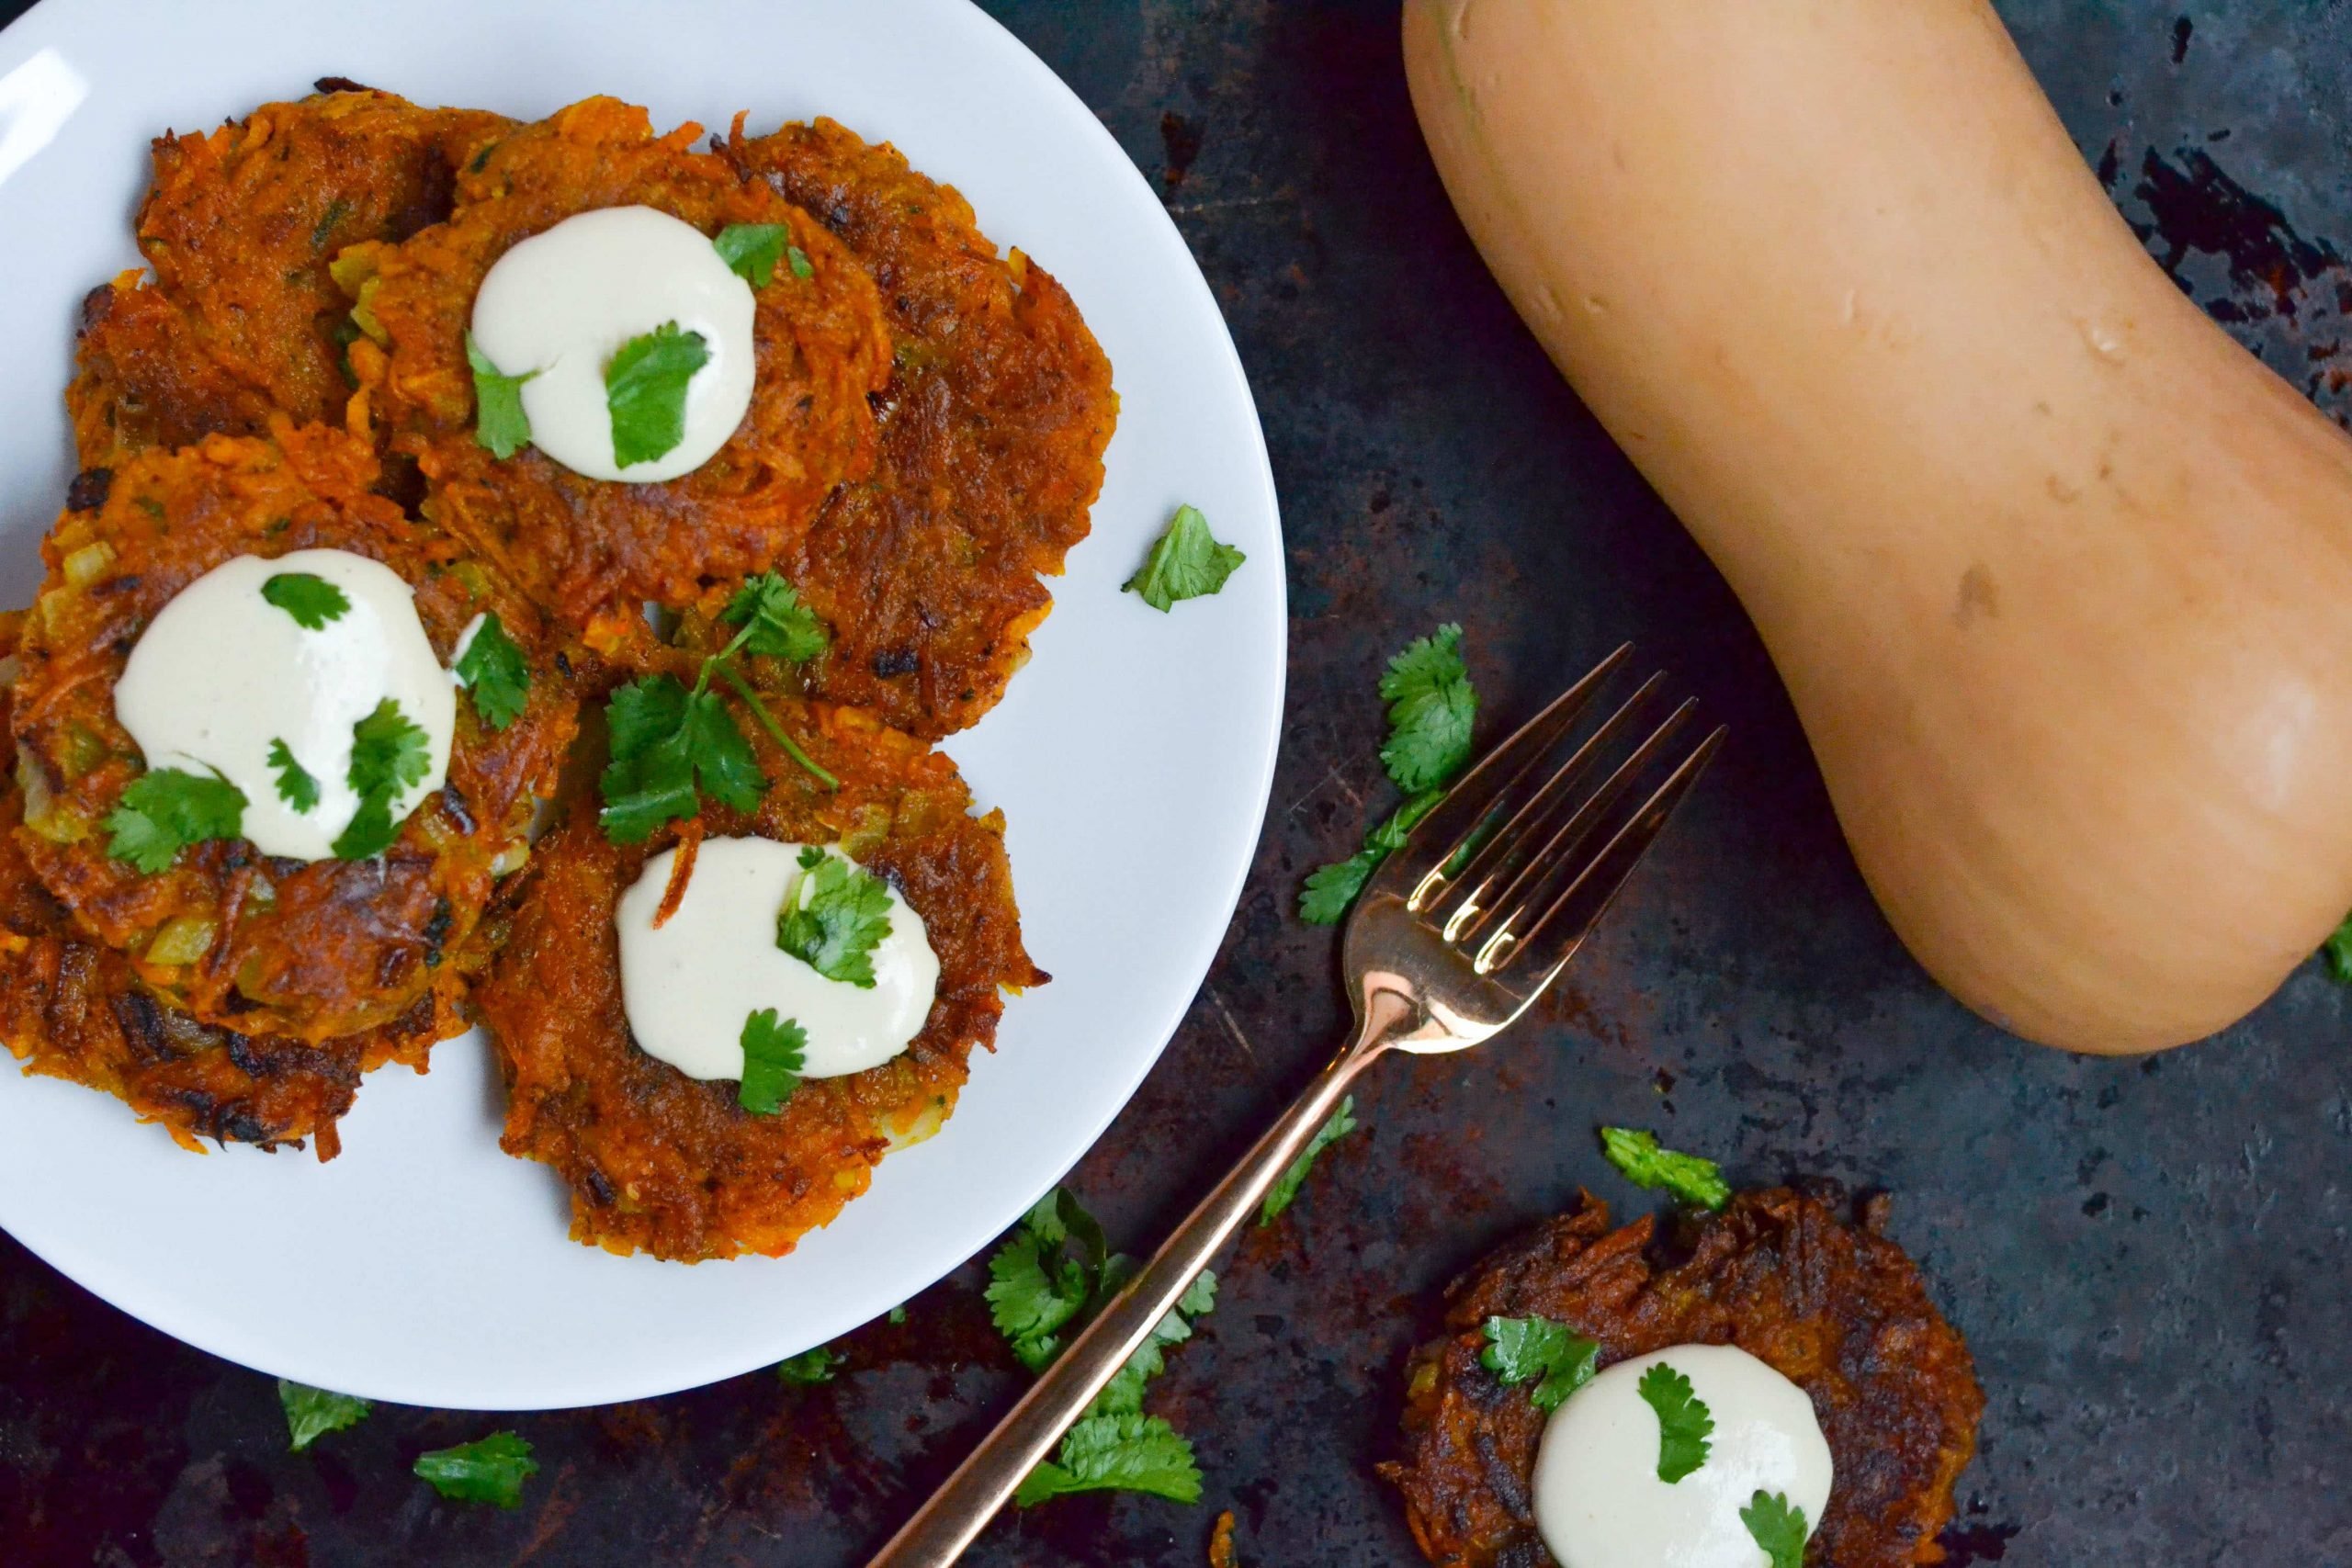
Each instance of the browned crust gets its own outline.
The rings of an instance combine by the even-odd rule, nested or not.
[[[835,632],[833,648],[805,677],[811,695],[873,709],[900,729],[933,739],[969,726],[994,705],[1027,655],[1027,637],[1051,606],[1041,575],[1059,574],[1067,552],[1085,537],[1118,407],[1109,363],[1064,288],[1019,251],[1001,260],[958,193],[913,171],[894,147],[868,143],[828,118],[746,141],[740,119],[721,155],[819,218],[875,276],[896,347],[889,385],[879,400],[882,447],[871,479],[845,487],[781,567]]]
[[[467,946],[492,897],[495,864],[518,851],[537,795],[548,791],[576,726],[577,700],[538,614],[495,576],[367,490],[378,473],[372,454],[339,431],[278,426],[275,440],[210,436],[196,448],[142,455],[114,474],[102,505],[66,513],[43,545],[49,575],[28,625],[12,722],[30,823],[15,830],[26,859],[84,933],[128,955],[144,983],[208,1024],[316,1042],[394,1022],[425,997],[448,953]],[[112,692],[141,631],[191,581],[241,553],[270,558],[306,547],[341,548],[381,561],[415,588],[418,617],[445,663],[465,626],[483,609],[495,610],[529,659],[534,676],[527,711],[504,731],[489,730],[461,700],[446,788],[413,815],[379,861],[303,863],[261,857],[243,840],[193,845],[164,873],[149,876],[107,855],[104,820],[143,764],[115,715]],[[140,955],[164,923],[183,914],[210,919],[219,931],[209,953],[191,964],[156,964]],[[103,568],[76,585],[63,571],[68,557],[99,544],[111,553]]]
[[[591,801],[540,845],[509,945],[476,994],[510,1089],[504,1148],[550,1165],[571,1190],[574,1238],[615,1251],[692,1261],[752,1253],[781,1256],[863,1190],[892,1141],[929,1134],[952,1111],[972,1049],[992,1045],[1003,988],[1043,982],[1022,945],[1000,815],[971,816],[969,794],[949,759],[854,710],[781,700],[777,718],[842,786],[822,792],[746,720],[773,790],[756,815],[707,807],[702,824],[710,834],[759,834],[786,841],[832,842],[894,885],[924,921],[942,968],[937,997],[926,1025],[899,1058],[859,1075],[804,1083],[776,1116],[754,1116],[737,1105],[737,1084],[693,1080],[635,1046],[623,1010],[614,908],[650,857],[678,840],[684,825],[673,823],[640,846],[613,846],[596,825]]]
[[[1611,1232],[1606,1205],[1583,1193],[1577,1208],[1492,1254],[1449,1289],[1444,1337],[1420,1348],[1411,1361],[1402,1458],[1381,1470],[1404,1493],[1409,1526],[1427,1558],[1442,1568],[1552,1568],[1534,1525],[1529,1487],[1545,1417],[1521,1387],[1506,1388],[1480,1362],[1487,1317],[1544,1315],[1600,1342],[1602,1365],[1685,1343],[1735,1344],[1772,1366],[1809,1393],[1836,1464],[1836,1486],[1806,1559],[1817,1568],[1902,1568],[1942,1560],[1937,1536],[1952,1513],[1952,1486],[1973,1454],[1984,1402],[1965,1345],[1937,1311],[1908,1256],[1881,1234],[1883,1206],[1849,1225],[1821,1198],[1781,1189],[1736,1195],[1723,1213],[1692,1223],[1680,1260],[1660,1264],[1650,1217]]]

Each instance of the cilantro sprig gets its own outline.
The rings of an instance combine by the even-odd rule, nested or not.
[[[110,833],[107,853],[148,875],[168,871],[182,848],[202,841],[243,837],[243,812],[248,802],[243,791],[224,778],[165,768],[151,770],[130,782],[104,822]]]
[[[1601,1127],[1600,1135],[1606,1158],[1629,1180],[1648,1190],[1664,1190],[1692,1206],[1719,1211],[1730,1198],[1731,1190],[1714,1161],[1663,1148],[1654,1134],[1645,1131],[1619,1127]]]
[[[1809,1529],[1804,1509],[1791,1505],[1784,1494],[1769,1494],[1758,1488],[1749,1504],[1741,1509],[1739,1517],[1758,1546],[1767,1553],[1770,1568],[1802,1568]]]
[[[1462,628],[1447,623],[1430,636],[1416,639],[1390,660],[1378,691],[1388,703],[1389,733],[1380,753],[1389,776],[1408,798],[1367,834],[1361,848],[1348,858],[1318,868],[1306,878],[1299,898],[1299,917],[1309,924],[1336,925],[1382,863],[1403,845],[1411,829],[1442,800],[1444,789],[1468,760],[1477,699],[1461,653]]]
[[[266,602],[286,612],[303,629],[315,631],[340,618],[350,610],[350,601],[340,586],[309,572],[279,572],[266,579],[259,592]]]
[[[388,696],[354,726],[354,743],[345,778],[359,800],[357,810],[332,846],[335,857],[345,860],[367,860],[383,852],[397,837],[400,823],[392,815],[392,807],[407,790],[422,782],[430,769],[430,742],[426,732],[404,715],[394,699]]]
[[[1033,1371],[1041,1371],[1060,1354],[1062,1331],[1091,1308],[1102,1289],[1111,1258],[1100,1224],[1065,1190],[1057,1188],[1036,1204],[989,1260],[990,1283],[985,1292],[993,1323],[1009,1343],[1016,1358]]]
[[[740,1081],[739,1104],[752,1114],[768,1115],[777,1112],[798,1088],[805,1066],[806,1032],[793,1020],[779,1021],[775,1010],[765,1008],[748,1014],[740,1040],[744,1056],[744,1070]]]
[[[512,725],[526,708],[531,680],[528,664],[521,649],[506,631],[497,612],[486,612],[452,668],[453,677],[467,690],[478,716],[490,729],[502,731]]]
[[[1138,594],[1150,607],[1166,614],[1176,602],[1216,594],[1247,558],[1241,550],[1215,539],[1202,513],[1189,504],[1180,505],[1137,571],[1122,588]]]
[[[1330,1118],[1320,1127],[1296,1158],[1277,1179],[1261,1202],[1259,1223],[1261,1227],[1271,1224],[1294,1202],[1318,1156],[1336,1141],[1358,1129],[1351,1094],[1344,1098]]]
[[[842,856],[811,846],[802,850],[798,862],[801,871],[778,918],[777,948],[807,964],[827,978],[871,990],[876,983],[870,955],[891,931],[889,891],[886,884]]]
[[[685,404],[690,381],[711,359],[707,340],[698,333],[682,330],[672,321],[624,343],[605,367],[605,381],[616,466],[623,468],[660,458],[676,447],[684,438]]]
[[[372,1408],[371,1402],[358,1397],[337,1393],[280,1378],[277,1387],[288,1430],[290,1452],[305,1452],[319,1438],[351,1427],[368,1416]]]
[[[530,423],[521,400],[521,388],[539,373],[536,369],[518,375],[503,374],[480,347],[469,332],[463,340],[476,397],[476,442],[503,461],[533,439]]]
[[[1644,1372],[1636,1386],[1640,1396],[1657,1414],[1660,1430],[1660,1450],[1656,1471],[1660,1481],[1674,1484],[1702,1467],[1709,1457],[1714,1423],[1708,1406],[1695,1395],[1689,1377],[1661,1360]]]
[[[481,1502],[510,1509],[520,1506],[523,1484],[539,1470],[530,1443],[512,1431],[502,1431],[477,1441],[421,1454],[414,1462],[413,1473],[430,1483],[443,1497],[455,1501]]]
[[[1133,1413],[1086,1417],[1073,1426],[1064,1437],[1054,1460],[1040,1463],[1022,1483],[1014,1497],[1024,1509],[1061,1495],[1089,1491],[1119,1490],[1143,1493],[1190,1505],[1200,1500],[1202,1478],[1191,1442],[1161,1418]]]
[[[1539,1409],[1553,1411],[1595,1375],[1600,1348],[1597,1342],[1575,1332],[1565,1325],[1539,1315],[1518,1318],[1489,1316],[1481,1326],[1487,1344],[1480,1353],[1480,1362],[1508,1386],[1536,1380],[1529,1397]]]

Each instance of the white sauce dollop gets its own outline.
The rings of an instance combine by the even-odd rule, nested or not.
[[[1781,1495],[1804,1513],[1808,1533],[1817,1528],[1831,1491],[1834,1463],[1807,1394],[1770,1366],[1736,1347],[1691,1345],[1620,1362],[1600,1372],[1554,1412],[1542,1439],[1534,1476],[1534,1514],[1546,1547],[1564,1568],[1761,1568],[1768,1561],[1739,1516],[1758,1490]],[[1643,1373],[1661,1361],[1686,1376],[1714,1421],[1709,1457],[1700,1468],[1671,1485],[1657,1479],[1661,1424],[1637,1389]]]
[[[805,897],[798,846],[755,837],[719,837],[702,840],[680,907],[659,930],[651,922],[666,893],[676,850],[653,856],[616,907],[624,1006],[635,1041],[649,1054],[697,1079],[741,1078],[744,1067],[741,1038],[748,1015],[768,1008],[807,1033],[805,1077],[829,1077],[866,1070],[899,1054],[924,1024],[936,992],[939,966],[920,916],[889,888],[889,933],[870,953],[876,984],[870,989],[831,979],[776,945],[777,921],[788,897]]]
[[[631,206],[582,212],[512,246],[490,269],[476,296],[470,323],[477,347],[505,375],[535,374],[519,389],[534,445],[561,465],[590,478],[645,482],[674,479],[702,466],[727,443],[750,408],[755,368],[753,290],[720,259],[711,238],[681,220],[647,207]],[[616,458],[605,373],[609,361],[626,343],[669,322],[703,337],[709,358],[687,384],[683,440],[665,455],[622,468]]]
[[[356,725],[389,696],[429,737],[429,771],[393,804],[393,819],[401,821],[447,780],[457,694],[419,620],[409,584],[379,562],[341,550],[311,548],[270,559],[241,555],[198,578],[168,602],[138,640],[114,692],[115,712],[151,768],[218,773],[244,793],[243,835],[266,854],[312,862],[326,859],[360,805],[347,780]],[[313,630],[263,597],[264,583],[284,573],[308,573],[336,586],[350,604],[345,613]],[[278,739],[319,784],[320,803],[310,812],[297,812],[280,797],[268,755]]]

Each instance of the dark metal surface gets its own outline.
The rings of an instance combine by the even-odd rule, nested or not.
[[[1373,675],[1390,649],[1443,619],[1462,620],[1496,733],[1624,637],[1693,682],[1735,743],[1555,1000],[1503,1043],[1466,1057],[1385,1063],[1359,1099],[1367,1132],[1337,1146],[1286,1223],[1250,1237],[1225,1269],[1221,1305],[1154,1391],[1153,1406],[1195,1438],[1208,1481],[1203,1506],[1080,1499],[1000,1523],[974,1557],[982,1564],[1200,1564],[1216,1512],[1235,1509],[1242,1562],[1262,1568],[1418,1562],[1374,1464],[1391,1443],[1400,1360],[1451,1273],[1585,1184],[1637,1212],[1594,1150],[1597,1122],[1648,1123],[1754,1184],[1810,1172],[1894,1193],[1894,1227],[1973,1345],[1989,1397],[1982,1457],[1963,1480],[1952,1563],[2352,1564],[2352,1339],[2344,1331],[2352,1189],[2352,998],[2309,967],[2255,1018],[2212,1043],[2148,1062],[2077,1061],[2009,1042],[1937,993],[1892,940],[1849,864],[1792,716],[1751,631],[1710,568],[1552,372],[1478,265],[1422,153],[1404,96],[1393,3],[1002,0],[991,6],[1078,89],[1164,193],[1231,321],[1263,414],[1284,503],[1295,617],[1288,738],[1256,873],[1214,976],[1156,1075],[1073,1179],[1118,1242],[1147,1246],[1306,1077],[1343,1023],[1330,935],[1290,917],[1297,880],[1385,810]],[[406,1472],[416,1451],[488,1431],[484,1418],[389,1408],[306,1456],[288,1455],[271,1383],[181,1347],[115,1314],[0,1238],[0,1562],[38,1563],[847,1564],[860,1561],[1008,1403],[1021,1377],[989,1331],[972,1267],[848,1342],[845,1375],[808,1393],[763,1375],[657,1402],[515,1421],[547,1465],[517,1514],[442,1503]],[[2007,0],[2003,7],[2086,154],[2194,296],[2334,411],[2351,409],[2331,357],[2352,313],[2352,279],[2328,238],[2352,244],[2352,5],[2319,0]],[[274,1241],[253,1282],[301,1258]]]

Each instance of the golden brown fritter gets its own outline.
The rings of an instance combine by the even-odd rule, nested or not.
[[[12,716],[26,817],[16,836],[38,875],[85,933],[128,955],[143,982],[207,1024],[315,1042],[393,1023],[425,997],[448,955],[469,943],[502,873],[519,866],[536,797],[548,792],[576,726],[576,699],[559,649],[535,610],[496,576],[368,490],[379,472],[372,453],[340,431],[278,424],[268,440],[212,435],[193,448],[145,454],[114,471],[106,496],[80,495],[90,510],[66,512],[42,547],[49,575],[28,624]],[[114,712],[113,689],[144,626],[189,582],[240,554],[271,558],[312,547],[342,549],[383,562],[413,586],[423,628],[444,663],[475,615],[492,609],[525,652],[533,674],[527,709],[506,730],[491,730],[461,699],[446,786],[409,818],[390,849],[376,861],[306,863],[262,856],[244,840],[192,844],[165,873],[149,875],[109,855],[104,820],[143,764]],[[201,957],[165,963],[150,947],[168,926],[174,951],[198,945]]]
[[[450,220],[396,247],[378,247],[349,258],[346,281],[373,267],[362,301],[380,335],[354,344],[351,362],[396,450],[413,452],[428,479],[427,515],[466,541],[602,649],[623,645],[639,631],[641,602],[688,603],[710,583],[763,570],[797,541],[837,482],[864,476],[873,461],[874,421],[867,400],[888,376],[889,347],[874,287],[844,248],[807,215],[763,185],[743,183],[718,157],[690,150],[701,129],[690,124],[656,138],[642,108],[593,97],[503,140],[459,176],[459,203]],[[474,393],[463,342],[481,279],[509,247],[582,211],[624,205],[651,206],[714,235],[732,223],[782,224],[812,267],[808,278],[783,265],[756,297],[756,384],[747,418],[716,456],[691,474],[660,483],[611,482],[576,475],[532,447],[501,460],[476,442]]]
[[[447,215],[457,170],[512,123],[482,111],[422,108],[392,95],[357,88],[265,106],[208,135],[165,135],[153,142],[153,183],[137,218],[138,243],[155,276],[149,283],[134,269],[85,299],[77,374],[66,399],[83,467],[114,467],[141,449],[188,446],[209,433],[260,435],[271,415],[341,424],[351,389],[342,366],[340,339],[349,302],[330,278],[327,266],[343,245],[402,239]]]
[[[1405,1494],[1409,1526],[1429,1560],[1442,1568],[1552,1568],[1534,1523],[1530,1487],[1545,1416],[1521,1387],[1506,1387],[1480,1362],[1487,1317],[1547,1316],[1600,1343],[1602,1365],[1688,1343],[1735,1344],[1779,1371],[1809,1393],[1836,1464],[1836,1484],[1806,1559],[1817,1568],[1904,1568],[1941,1560],[1937,1536],[1952,1513],[1952,1485],[1973,1455],[1983,1401],[1965,1345],[1937,1311],[1908,1257],[1883,1234],[1883,1201],[1850,1225],[1823,1199],[1781,1189],[1736,1195],[1723,1213],[1691,1221],[1677,1261],[1659,1262],[1650,1217],[1611,1232],[1607,1207],[1585,1193],[1577,1208],[1493,1254],[1449,1289],[1444,1338],[1422,1348],[1411,1360],[1402,1460],[1381,1469]]]
[[[839,792],[824,792],[746,720],[772,788],[763,807],[749,817],[707,803],[699,827],[715,836],[755,833],[786,841],[831,842],[895,886],[925,923],[942,971],[930,1019],[902,1055],[862,1074],[804,1082],[775,1116],[742,1111],[735,1082],[692,1079],[634,1044],[623,1007],[614,908],[649,859],[696,829],[671,823],[642,845],[615,846],[604,837],[589,802],[539,845],[509,945],[475,994],[510,1089],[503,1148],[550,1165],[571,1190],[575,1240],[689,1262],[748,1253],[781,1255],[867,1187],[871,1168],[889,1148],[933,1133],[952,1111],[973,1047],[992,1045],[1003,987],[1043,983],[1023,948],[998,814],[972,817],[969,794],[949,759],[854,710],[781,700],[775,716],[817,761],[841,778]]]
[[[969,726],[999,700],[1052,601],[1038,575],[1058,575],[1067,551],[1085,537],[1118,407],[1108,362],[1062,286],[1018,251],[1001,260],[961,195],[914,172],[892,146],[869,144],[828,118],[746,141],[741,118],[721,153],[746,175],[812,213],[851,248],[878,283],[896,347],[889,385],[879,400],[882,448],[871,479],[845,487],[780,567],[835,632],[833,648],[804,678],[810,695],[874,709],[898,728],[933,739]]]

